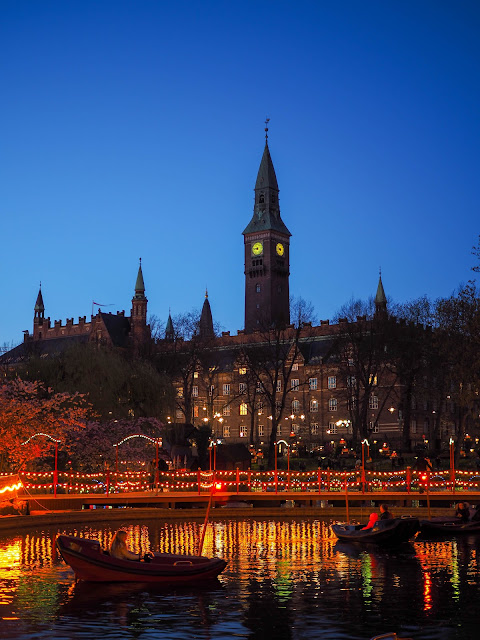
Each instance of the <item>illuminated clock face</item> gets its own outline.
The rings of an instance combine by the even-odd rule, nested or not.
[[[279,256],[283,256],[285,251],[283,244],[279,243],[277,243],[276,248],[276,252]]]
[[[252,246],[252,254],[256,256],[261,255],[263,252],[263,244],[260,242],[255,242]]]

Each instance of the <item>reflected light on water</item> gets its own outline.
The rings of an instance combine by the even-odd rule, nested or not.
[[[209,522],[202,553],[224,557],[229,564],[218,580],[207,586],[165,589],[127,584],[75,584],[73,573],[57,554],[54,538],[60,532],[99,540],[107,549],[116,530],[123,528],[128,531],[128,546],[136,552],[197,553],[203,521],[129,521],[127,512],[124,521],[114,524],[55,529],[0,538],[0,611],[5,637],[22,640],[34,637],[43,640],[55,636],[111,639],[121,637],[126,628],[128,636],[190,639],[194,628],[197,637],[207,640],[222,640],[227,637],[248,638],[274,637],[361,640],[393,630],[401,636],[430,639],[428,624],[452,630],[451,636],[445,631],[441,640],[469,638],[458,634],[458,619],[468,622],[469,607],[473,609],[480,597],[480,581],[476,541],[419,541],[393,553],[374,547],[362,549],[336,540],[326,520],[290,519],[286,520],[238,519]]]

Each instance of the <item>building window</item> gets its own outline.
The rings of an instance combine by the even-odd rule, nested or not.
[[[377,375],[370,375],[369,378],[369,384],[375,386],[377,386]]]
[[[247,384],[245,383],[239,383],[239,393],[242,394],[246,393],[247,388]]]
[[[329,422],[329,430],[328,428],[329,434],[333,435],[337,434],[337,426],[335,422]]]
[[[347,410],[350,411],[354,411],[356,408],[357,400],[355,396],[351,396],[347,401]]]
[[[230,410],[231,412],[230,405],[225,405],[222,410],[223,417],[224,416],[230,416]]]
[[[193,386],[192,389],[192,396],[194,397],[198,397],[198,386]]]
[[[412,434],[416,434],[417,432],[417,424],[416,420],[411,420],[410,423],[410,430]]]
[[[263,437],[264,435],[264,426],[262,425],[258,425],[258,435],[259,437]]]
[[[309,388],[312,392],[313,391],[317,390],[318,386],[317,378],[309,378]]]
[[[282,384],[281,380],[277,380],[276,388],[276,392],[280,393],[282,390]]]
[[[241,415],[247,415],[248,411],[248,408],[246,403],[241,403],[239,409],[240,416]]]
[[[184,418],[184,414],[183,414],[182,410],[178,409],[176,411],[176,416],[177,420],[182,420]]]
[[[314,399],[313,398],[310,402],[310,412],[318,412],[318,401]]]
[[[297,400],[293,400],[291,406],[292,414],[298,414],[300,411],[300,402]]]
[[[199,376],[198,372],[194,372],[193,377],[195,378],[193,379],[198,379],[198,374]]]
[[[351,388],[355,387],[356,385],[356,377],[354,376],[347,376],[347,386]]]
[[[369,428],[372,433],[377,433],[379,432],[379,428],[378,423],[372,421],[370,422],[369,423]]]
[[[227,438],[230,437],[230,426],[226,425],[223,425],[223,437]]]
[[[319,431],[319,424],[317,423],[311,423],[310,428],[311,435],[318,435]]]
[[[298,371],[299,366],[298,363],[294,363],[292,366],[292,371]]]
[[[371,395],[369,399],[369,409],[378,409],[378,397],[374,395]]]
[[[179,387],[177,390],[177,397],[182,398],[183,398],[183,387]]]
[[[291,390],[296,391],[300,390],[299,389],[299,379],[292,379],[291,382]]]
[[[225,396],[230,395],[230,384],[223,384],[223,395]]]
[[[328,389],[335,389],[337,385],[336,384],[336,376],[329,376],[328,379]]]
[[[282,435],[281,424],[278,424],[277,429],[277,435],[280,436]]]
[[[298,434],[299,430],[299,425],[295,423],[292,423],[291,428],[291,433]]]
[[[199,417],[199,408],[198,406],[194,406],[193,409],[193,413],[194,417]]]
[[[214,385],[210,385],[209,390],[209,396],[213,396],[214,394],[214,387],[215,389]]]
[[[256,293],[260,293],[261,291],[261,286],[262,285],[258,284],[256,286]]]
[[[247,437],[247,426],[245,425],[241,425],[240,427],[240,431],[239,433],[240,437]]]
[[[239,375],[246,375],[247,372],[247,368],[245,367],[240,367],[239,370]]]
[[[337,399],[333,398],[330,398],[329,401],[329,411],[333,412],[336,411],[337,411]]]
[[[257,404],[257,409],[258,415],[262,415],[263,414],[264,404],[262,401],[259,401]]]

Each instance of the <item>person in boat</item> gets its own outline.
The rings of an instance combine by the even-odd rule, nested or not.
[[[381,504],[380,507],[380,520],[387,520],[395,518],[389,510],[389,508],[387,504]]]
[[[470,512],[467,505],[463,502],[459,502],[457,505],[455,513],[456,517],[459,518],[462,523],[467,523],[470,519]]]
[[[361,529],[362,531],[365,530],[372,529],[375,525],[378,522],[379,518],[378,514],[375,512],[371,512],[369,520],[366,526]]]
[[[126,544],[127,532],[124,530],[118,530],[113,537],[110,547],[110,556],[120,559],[124,559],[136,561],[142,561],[142,554],[133,552],[128,549]],[[145,561],[149,561],[153,556],[152,552],[147,552],[143,558]]]

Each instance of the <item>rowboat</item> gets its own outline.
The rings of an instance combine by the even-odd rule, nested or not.
[[[461,522],[457,519],[440,517],[429,520],[420,520],[420,528],[421,534],[430,535],[435,535],[456,536],[476,534],[480,533],[480,521],[472,521],[464,523]]]
[[[364,525],[333,524],[331,527],[338,540],[354,542],[365,544],[376,544],[386,546],[395,546],[409,541],[420,529],[420,525],[418,518],[396,518],[385,520],[379,520],[372,529],[363,529]]]
[[[63,559],[74,570],[77,580],[96,582],[129,582],[186,584],[197,583],[217,577],[226,567],[226,562],[220,558],[174,554],[166,554],[156,553],[149,562],[118,559],[111,556],[108,551],[102,550],[100,543],[96,540],[64,535],[58,535],[56,539],[56,546]]]

